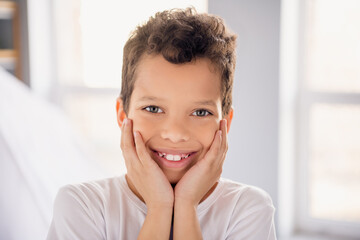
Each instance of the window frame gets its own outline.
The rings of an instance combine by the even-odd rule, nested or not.
[[[360,93],[328,92],[314,91],[307,89],[305,85],[306,81],[306,65],[304,64],[307,59],[306,50],[306,38],[308,22],[307,21],[308,17],[307,6],[311,0],[302,1],[298,0],[299,16],[298,34],[299,38],[298,67],[298,91],[297,124],[296,136],[297,148],[296,146],[297,157],[295,167],[296,183],[295,202],[295,230],[307,233],[322,233],[333,236],[342,236],[342,239],[350,239],[360,237],[360,223],[320,219],[316,219],[309,216],[309,199],[308,190],[309,179],[310,147],[308,143],[310,135],[309,123],[310,119],[310,113],[311,107],[315,104],[343,104],[360,105]]]

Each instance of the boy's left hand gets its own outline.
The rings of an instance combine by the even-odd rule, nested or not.
[[[176,185],[175,190],[175,203],[179,202],[184,203],[188,205],[196,207],[207,193],[214,185],[219,179],[221,175],[223,163],[225,159],[228,147],[227,138],[227,124],[225,119],[220,121],[220,130],[216,131],[215,137],[209,150],[205,155],[204,158],[199,160],[194,166],[189,169]]]

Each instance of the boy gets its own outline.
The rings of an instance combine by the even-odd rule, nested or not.
[[[276,239],[273,221],[274,208],[269,196],[260,189],[220,178],[227,149],[227,137],[233,114],[231,103],[233,76],[235,65],[235,36],[228,31],[220,18],[205,14],[196,14],[193,9],[165,11],[157,14],[144,25],[137,28],[124,47],[124,53],[121,96],[117,101],[117,121],[122,130],[121,139],[121,146],[127,169],[127,174],[119,177],[64,187],[60,190],[55,201],[54,215],[47,239],[229,239],[241,239],[272,240]]]

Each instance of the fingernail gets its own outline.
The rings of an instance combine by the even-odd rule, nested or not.
[[[140,135],[139,134],[137,131],[134,131],[133,134],[134,134],[134,138],[136,138]]]
[[[227,124],[227,120],[225,119],[221,120],[223,121],[222,125],[223,123],[223,128],[225,128]]]
[[[218,133],[221,137],[222,134],[222,130],[219,130]]]
[[[128,125],[129,123],[129,121],[126,117],[124,120],[124,125]]]

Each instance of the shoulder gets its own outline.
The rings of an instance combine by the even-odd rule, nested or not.
[[[268,193],[262,189],[254,186],[241,183],[230,180],[229,179],[221,178],[222,187],[223,189],[221,198],[228,198],[232,200],[234,207],[234,211],[238,211],[244,213],[250,214],[251,212],[262,211],[266,211],[272,214],[275,209],[273,205],[272,199]]]
[[[106,222],[106,210],[112,203],[112,195],[117,196],[118,194],[113,192],[120,188],[118,187],[120,179],[118,178],[109,178],[100,180],[87,182],[76,184],[72,184],[66,185],[60,188],[54,202],[53,217],[51,225],[48,234],[48,239],[106,239],[106,232],[105,228]]]
[[[227,230],[227,239],[249,239],[249,235],[253,239],[263,239],[272,240],[276,239],[274,223],[274,215],[275,209],[271,198],[269,194],[263,190],[257,187],[232,181],[227,179],[221,179],[223,188],[223,192],[221,198],[224,199],[229,198],[225,201],[230,207],[228,218],[229,224]]]
[[[73,197],[87,197],[96,195],[100,197],[107,194],[120,185],[122,175],[121,177],[117,177],[102,179],[91,181],[80,183],[73,184],[69,184],[64,186],[59,189],[58,196],[67,196],[71,195]]]
[[[112,196],[110,195],[116,191],[120,192],[119,188],[121,177],[113,177],[115,178],[110,178],[92,181],[74,184],[69,184],[64,186],[60,188],[57,194],[54,204],[54,211],[72,211],[75,207],[79,207],[84,210],[88,211],[94,209],[102,208],[105,202]]]

